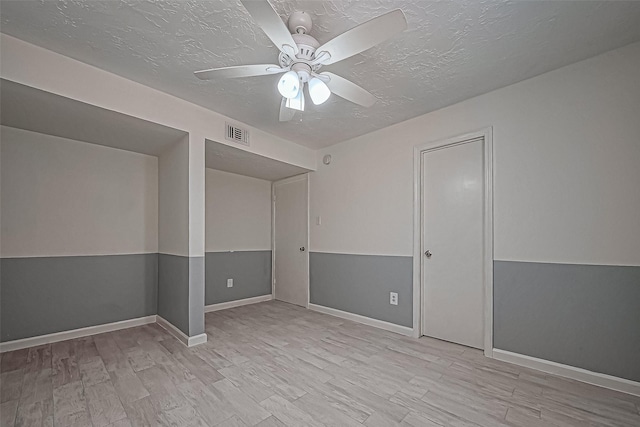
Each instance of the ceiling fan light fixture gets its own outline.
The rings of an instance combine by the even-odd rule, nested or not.
[[[312,100],[315,105],[319,105],[327,101],[331,94],[331,92],[327,85],[321,80],[315,77],[308,81],[308,86],[309,94]]]
[[[354,82],[329,72],[319,72],[320,68],[357,55],[389,39],[398,33],[407,29],[407,21],[402,9],[392,10],[353,27],[321,45],[315,37],[310,34],[313,27],[311,15],[301,11],[293,11],[288,18],[288,27],[271,4],[271,0],[239,0],[256,24],[280,51],[277,64],[258,64],[213,68],[194,72],[195,76],[202,80],[210,80],[218,78],[241,78],[276,74],[280,74],[276,86],[281,96],[279,120],[283,122],[292,120],[295,110],[303,111],[305,102],[304,85],[309,84],[308,93],[315,105],[323,104],[332,94],[363,107],[371,107],[376,101],[376,97]]]
[[[293,98],[288,98],[285,105],[287,108],[296,109],[294,110],[304,111],[304,107],[305,101],[304,97],[303,90],[299,90],[297,95]]]
[[[300,85],[301,86],[299,78],[295,71],[289,71],[281,76],[277,86],[278,90],[283,97],[290,99],[295,98],[301,91]]]

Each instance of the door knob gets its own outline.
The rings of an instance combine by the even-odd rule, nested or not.
[[[301,247],[298,249],[302,252],[306,251],[305,250],[305,247]]]
[[[428,249],[427,251],[424,252],[426,253],[424,253],[427,258],[431,258],[432,254]]]

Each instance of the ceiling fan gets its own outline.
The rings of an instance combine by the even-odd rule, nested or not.
[[[277,85],[278,90],[283,97],[280,109],[280,121],[290,121],[297,110],[303,111],[305,100],[303,90],[306,83],[310,98],[315,105],[323,104],[332,93],[361,106],[370,107],[376,102],[376,98],[363,88],[344,78],[329,72],[319,72],[321,67],[332,64],[362,52],[386,40],[407,28],[407,22],[402,10],[397,9],[374,18],[343,33],[322,45],[308,33],[312,30],[312,20],[310,14],[303,12],[293,12],[289,18],[287,27],[268,0],[240,0],[251,16],[280,51],[278,64],[257,64],[208,69],[195,72],[196,77],[205,80],[217,78],[238,78],[282,73]]]

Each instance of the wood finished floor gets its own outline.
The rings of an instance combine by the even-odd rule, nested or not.
[[[432,339],[417,340],[278,302],[269,302],[206,314],[206,329],[210,342],[188,349],[155,324],[6,353],[1,358],[1,426],[225,426],[477,426],[640,426],[640,398],[568,380],[485,358],[480,351]]]

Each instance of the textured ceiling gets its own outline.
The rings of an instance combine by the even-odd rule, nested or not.
[[[0,99],[1,119],[0,124],[11,127],[105,146],[157,156],[167,147],[185,137],[187,133],[182,131],[91,105],[7,80],[0,79]]]
[[[372,92],[380,100],[368,110],[334,96],[321,106],[308,105],[307,110],[288,123],[278,122],[280,99],[275,86],[277,75],[203,82],[193,76],[192,71],[206,68],[277,61],[277,50],[252,20],[241,4],[235,0],[179,1],[36,1],[22,0],[1,2],[2,32],[185,99],[288,140],[313,148],[323,147],[370,132],[624,45],[640,39],[640,2],[534,1],[400,1],[396,0],[322,1],[270,0],[283,19],[296,10],[309,12],[314,19],[313,35],[322,43],[358,24],[395,8],[402,8],[408,20],[408,30],[381,45],[323,69],[350,79]]]

